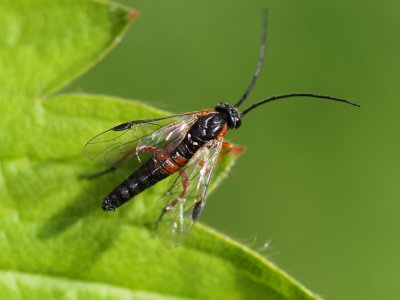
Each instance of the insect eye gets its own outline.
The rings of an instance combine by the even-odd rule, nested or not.
[[[241,119],[239,118],[237,118],[235,125],[235,129],[239,128],[241,125]]]

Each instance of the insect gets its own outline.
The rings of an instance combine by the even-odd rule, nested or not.
[[[240,112],[239,108],[249,96],[259,76],[263,65],[266,47],[267,31],[267,24],[265,15],[259,58],[256,70],[249,85],[240,99],[236,104],[220,103],[213,109],[191,112],[153,119],[130,121],[114,127],[92,138],[85,146],[83,152],[92,158],[108,162],[109,168],[91,177],[95,177],[122,167],[130,167],[133,173],[121,183],[104,198],[102,205],[104,211],[113,211],[117,208],[148,188],[167,178],[173,177],[172,184],[163,197],[163,206],[159,212],[159,216],[156,223],[157,233],[170,247],[175,247],[184,241],[201,214],[206,203],[207,190],[218,159],[224,155],[242,150],[223,140],[228,131],[239,128],[244,117],[256,108],[272,101],[288,98],[301,97],[309,97],[342,102],[356,106],[360,105],[344,99],[311,93],[293,93],[275,96],[257,102]]]

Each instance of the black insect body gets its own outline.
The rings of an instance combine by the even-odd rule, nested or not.
[[[155,153],[152,157],[141,165],[137,170],[118,186],[104,199],[102,208],[107,211],[113,210],[143,191],[178,171],[186,164],[200,148],[204,146],[209,147],[216,140],[225,137],[229,115],[222,112],[211,112],[205,111],[197,114],[197,119],[196,121],[179,144],[175,145],[176,141],[165,148],[157,149],[150,146],[141,150]]]
[[[206,201],[206,194],[210,179],[219,157],[244,151],[241,147],[236,147],[224,140],[228,130],[240,128],[243,117],[250,111],[263,104],[280,99],[298,97],[309,97],[342,102],[356,106],[360,106],[344,99],[309,93],[295,93],[276,96],[257,102],[241,112],[237,110],[247,98],[253,87],[260,73],[263,64],[266,45],[266,19],[264,19],[263,33],[258,66],[251,82],[240,100],[234,105],[220,103],[212,110],[206,110],[153,119],[133,121],[116,126],[92,138],[86,145],[84,149],[86,155],[96,160],[106,161],[110,167],[104,171],[90,177],[95,177],[125,166],[130,167],[134,172],[104,198],[102,208],[106,211],[114,210],[140,193],[157,183],[169,177],[174,176],[170,187],[163,198],[164,204],[157,222],[157,233],[165,242],[167,246],[174,247],[184,241],[194,224],[198,220]]]

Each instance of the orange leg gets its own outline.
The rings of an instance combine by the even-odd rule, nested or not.
[[[142,163],[141,159],[139,155],[139,154],[144,152],[147,153],[152,153],[156,152],[157,149],[154,147],[146,145],[142,145],[138,146],[134,149],[136,153],[136,156],[140,164],[141,163]]]
[[[245,148],[241,146],[235,147],[234,144],[230,143],[231,142],[224,141],[222,145],[222,148],[223,146],[224,150],[222,150],[220,155],[221,159],[221,162],[224,167],[225,163],[224,157],[229,154],[233,154],[232,155],[243,153],[245,150]]]
[[[179,171],[181,178],[183,189],[182,193],[181,193],[180,197],[184,197],[187,193],[189,186],[189,181],[186,174],[184,170],[180,169]]]
[[[144,145],[140,145],[142,146],[139,146],[135,149],[137,153],[145,152],[154,153],[156,150],[156,148],[151,146]]]
[[[183,189],[180,195],[175,199],[168,204],[163,210],[163,214],[167,211],[171,210],[180,200],[180,198],[184,198],[186,195],[188,191],[189,185],[189,181],[186,174],[184,170],[180,169],[179,171],[182,183]]]

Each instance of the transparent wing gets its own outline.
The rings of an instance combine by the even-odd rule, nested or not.
[[[174,248],[183,242],[189,234],[194,224],[198,219],[206,202],[206,197],[208,186],[220,152],[222,144],[222,139],[213,141],[199,149],[184,167],[174,176],[172,185],[162,199],[158,207],[162,213],[158,218],[156,226],[157,235],[165,246],[169,248]]]
[[[197,120],[197,113],[192,113],[188,114],[178,115],[163,118],[133,121],[121,124],[110,129],[92,138],[85,146],[82,153],[87,157],[93,160],[104,164],[108,166],[112,169],[123,167],[134,169],[143,161],[147,160],[156,149],[164,148],[168,144],[176,145],[180,143],[190,128]]]

